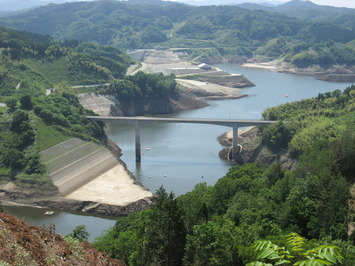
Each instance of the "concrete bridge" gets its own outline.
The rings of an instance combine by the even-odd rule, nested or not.
[[[183,123],[206,124],[216,125],[228,127],[234,128],[233,129],[232,159],[237,157],[238,153],[238,128],[240,127],[257,126],[273,124],[279,122],[277,121],[253,120],[243,120],[221,119],[205,119],[183,118],[170,118],[148,117],[114,117],[92,116],[87,116],[86,118],[93,120],[105,122],[117,123],[122,122],[130,123],[135,125],[135,140],[136,162],[141,162],[141,154],[140,131],[140,125],[150,123]]]

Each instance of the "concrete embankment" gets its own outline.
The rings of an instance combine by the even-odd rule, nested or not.
[[[61,194],[65,196],[79,188],[118,164],[117,159],[111,154],[109,150],[93,142],[85,142],[77,138],[73,138],[48,149],[40,153],[47,168],[48,173],[54,185],[57,186]]]
[[[63,197],[67,200],[72,200],[83,203],[79,211],[107,214],[121,215],[115,211],[121,211],[126,212],[126,209],[139,208],[139,205],[145,208],[150,205],[153,194],[136,182],[131,174],[126,170],[125,165],[116,158],[107,148],[92,142],[86,142],[76,138],[72,138],[48,149],[40,153],[43,161],[47,168],[48,174]],[[125,205],[125,209],[116,209]],[[135,207],[128,207],[133,204]],[[75,206],[75,203],[71,205]]]
[[[149,114],[157,115],[158,114],[168,114],[190,109],[200,108],[208,105],[204,100],[196,99],[198,97],[189,95],[186,93],[182,93],[169,97],[154,99],[156,98],[148,99],[143,99],[120,101],[113,96],[109,95],[101,95],[94,93],[90,93],[88,94],[79,94],[78,97],[80,102],[84,108],[94,111],[97,114],[101,116],[135,116]]]

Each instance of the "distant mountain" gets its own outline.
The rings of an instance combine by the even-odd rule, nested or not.
[[[331,22],[340,21],[342,26],[350,27],[354,29],[355,21],[355,10],[350,8],[342,8],[329,6],[317,5],[310,1],[302,0],[292,0],[283,4],[275,6],[268,6],[261,4],[243,3],[238,6],[252,10],[261,10],[281,13],[285,15],[298,18],[302,20],[308,21],[312,21],[321,20]],[[342,16],[346,16],[346,19],[338,19]]]
[[[310,1],[304,0],[292,0],[287,2],[280,6],[285,7],[294,7],[299,8],[297,7],[308,8],[312,8],[317,6],[317,5]]]
[[[238,5],[243,3],[247,1],[251,3],[256,3],[267,6],[275,6],[281,4],[282,2],[275,0],[227,0],[205,0],[201,1],[197,0],[178,0],[175,2],[177,2],[194,6],[203,6],[222,5]]]
[[[101,0],[60,4],[52,4],[34,9],[17,15],[0,18],[0,25],[40,34],[49,35],[58,40],[78,40],[82,42],[95,42],[102,45],[112,45],[124,49],[153,48],[159,45],[168,47],[211,48],[217,48],[219,54],[235,57],[237,61],[255,55],[260,55],[268,57],[282,57],[298,66],[345,64],[353,65],[355,61],[354,49],[355,41],[355,9],[337,8],[320,6],[304,1],[292,1],[286,4],[275,7],[259,5],[260,9],[268,10],[250,10],[237,5],[225,6],[193,6],[172,2],[162,2],[155,0],[154,4],[143,4],[144,0],[135,0],[126,2],[110,0]],[[306,21],[312,19],[305,17],[303,21],[295,16],[315,15],[318,21]],[[211,57],[211,53],[205,52],[204,57]],[[294,17],[286,15],[295,13]]]

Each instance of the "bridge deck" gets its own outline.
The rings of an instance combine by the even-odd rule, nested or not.
[[[87,116],[86,118],[98,121],[109,122],[126,122],[131,123],[135,125],[135,131],[136,153],[136,162],[141,162],[140,133],[140,125],[144,123],[157,123],[161,122],[168,123],[184,123],[207,124],[216,125],[229,127],[233,127],[233,136],[232,155],[234,159],[238,154],[238,127],[255,126],[267,125],[279,122],[277,121],[253,120],[246,120],[224,119],[208,119],[186,118],[172,118],[150,117],[114,117],[92,116]]]
[[[206,124],[210,124],[223,126],[232,127],[239,126],[237,127],[251,126],[255,126],[266,125],[276,123],[278,121],[257,120],[223,119],[209,119],[201,118],[203,119],[195,118],[172,118],[150,117],[114,117],[92,116],[87,116],[88,120],[89,119],[106,122],[121,122],[119,121],[133,123],[137,122],[142,123],[160,122],[177,123],[187,123]]]

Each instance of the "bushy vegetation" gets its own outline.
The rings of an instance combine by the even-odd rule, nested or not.
[[[2,134],[0,136],[0,167],[1,171],[14,180],[33,183],[37,184],[43,182],[42,176],[46,171],[45,167],[41,164],[39,152],[72,137],[77,137],[85,140],[98,142],[104,135],[103,124],[96,122],[87,120],[85,116],[94,114],[91,111],[85,110],[79,103],[75,95],[68,93],[60,93],[55,92],[48,96],[40,96],[35,98],[25,95],[20,98],[20,102],[17,102],[16,98],[11,98],[12,106],[4,109],[0,116],[0,125]]]
[[[284,119],[281,123],[266,127],[263,131],[265,144],[269,143],[274,148],[287,148],[299,159],[295,170],[284,170],[278,162],[268,166],[256,164],[248,164],[232,167],[226,175],[218,180],[214,186],[208,186],[204,183],[199,184],[190,192],[177,197],[161,188],[156,192],[157,202],[151,209],[118,220],[115,225],[95,241],[95,246],[102,251],[108,252],[112,256],[123,260],[130,265],[247,265],[270,265],[265,263],[279,263],[285,265],[316,262],[320,265],[333,265],[340,262],[344,265],[353,265],[355,252],[353,232],[349,230],[349,225],[353,222],[354,210],[350,202],[350,188],[355,180],[353,161],[355,149],[354,118],[354,97],[355,87],[351,86],[344,91],[322,94],[315,98],[287,104],[268,109],[264,113],[265,118]],[[294,232],[298,234],[291,234],[285,241],[285,236]],[[289,242],[297,238],[300,242]],[[265,240],[253,245],[259,239]]]
[[[284,104],[279,106],[266,109],[263,113],[263,117],[268,120],[279,120],[281,122],[262,129],[262,137],[263,141],[269,148],[273,149],[288,148],[291,156],[298,157],[311,151],[314,140],[321,142],[325,145],[335,145],[336,141],[346,135],[354,131],[355,94],[355,85],[346,88],[343,92],[337,90],[323,94],[319,94],[317,97],[296,102]]]
[[[107,44],[129,49],[144,48],[152,48],[158,44],[163,46],[180,47],[217,48],[222,55],[231,55],[244,58],[258,55],[268,58],[281,58],[299,67],[306,67],[312,65],[328,66],[345,64],[353,65],[355,61],[354,52],[355,29],[351,19],[354,14],[351,9],[343,10],[329,10],[337,15],[331,19],[325,15],[329,11],[313,6],[314,11],[311,15],[319,13],[323,19],[313,20],[303,19],[302,15],[310,15],[306,11],[298,12],[301,19],[273,12],[258,10],[250,10],[235,6],[206,6],[196,7],[173,3],[149,5],[143,3],[108,1],[94,1],[57,5],[51,5],[33,10],[12,17],[2,18],[1,23],[18,29],[50,35],[57,39],[64,40],[77,39],[81,41],[93,41],[103,45]]]
[[[6,28],[0,27],[0,55],[1,59],[0,66],[0,96],[23,95],[29,95],[36,96],[45,94],[45,89],[52,88],[64,81],[71,86],[76,85],[96,84],[107,83],[112,79],[117,78],[123,78],[131,61],[127,55],[117,48],[107,46],[105,47],[89,43],[84,43],[80,44],[76,41],[69,41],[57,42],[49,38],[39,35],[20,32]]]
[[[123,100],[138,100],[144,98],[162,98],[176,95],[178,92],[177,84],[173,76],[165,76],[161,73],[155,74],[147,74],[141,71],[140,71],[135,74],[136,75],[128,76],[124,79],[118,79],[112,80],[110,85],[99,90],[100,93],[114,95]]]

